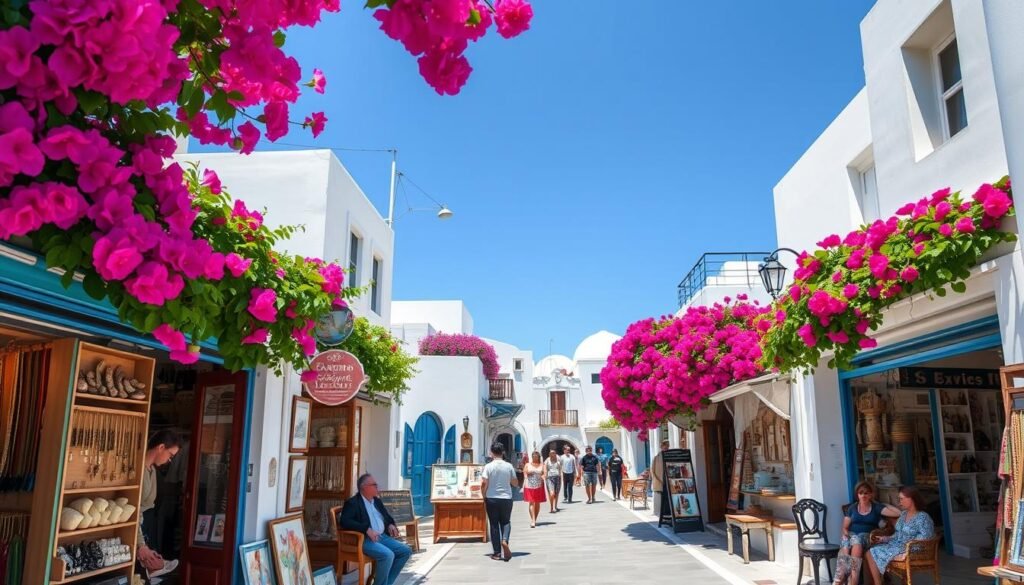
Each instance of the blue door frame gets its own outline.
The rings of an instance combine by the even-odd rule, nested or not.
[[[124,325],[113,306],[107,301],[97,301],[88,296],[79,282],[73,282],[70,288],[64,289],[58,276],[46,270],[45,263],[39,255],[25,251],[25,261],[18,261],[8,257],[0,257],[0,309],[16,315],[32,318],[45,323],[71,328],[87,334],[128,341],[144,347],[164,351],[165,347],[151,336],[137,332],[131,333],[123,330]],[[246,407],[243,434],[247,439],[241,449],[237,513],[235,529],[238,543],[243,540],[246,513],[248,478],[248,466],[255,386],[255,376],[253,370],[247,370]],[[208,341],[199,345],[209,351],[200,353],[200,360],[222,366],[223,359],[208,352],[216,349],[216,344]],[[243,585],[240,556],[232,553],[235,559],[231,585]],[[59,307],[67,314],[59,316],[35,308],[26,303],[33,303]],[[11,297],[5,300],[2,293]]]
[[[442,440],[441,431],[442,427],[437,416],[431,412],[427,412],[420,415],[416,422],[413,430],[412,465],[412,480],[411,484],[414,509],[417,515],[423,516],[432,514],[432,505],[430,501],[431,473],[431,466],[442,457]]]
[[[954,327],[938,331],[872,351],[859,354],[854,360],[854,365],[865,364],[861,367],[839,371],[841,407],[849,502],[854,500],[853,490],[859,478],[859,471],[855,433],[856,415],[851,392],[851,382],[857,378],[915,364],[947,358],[972,352],[1001,346],[1001,337],[998,331],[998,318],[993,316]],[[953,554],[953,537],[948,503],[949,499],[945,464],[935,465],[938,471],[945,549],[948,554]],[[933,389],[929,391],[936,458],[945,463],[945,447],[940,438],[937,390]],[[963,341],[946,343],[974,333],[979,336]],[[921,350],[909,355],[901,355],[914,350]],[[986,333],[995,327],[996,333]]]

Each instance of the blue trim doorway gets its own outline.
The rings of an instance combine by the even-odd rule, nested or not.
[[[411,484],[414,510],[418,516],[432,515],[432,506],[430,502],[431,466],[442,458],[442,437],[441,432],[442,426],[437,416],[431,412],[427,412],[420,415],[416,422],[413,430],[412,463],[412,479]]]

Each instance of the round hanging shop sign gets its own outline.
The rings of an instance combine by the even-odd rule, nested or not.
[[[310,364],[310,370],[317,373],[316,379],[310,382],[303,383],[311,398],[322,404],[330,406],[338,406],[352,399],[360,390],[367,380],[362,364],[353,354],[342,350],[328,350],[315,356]]]

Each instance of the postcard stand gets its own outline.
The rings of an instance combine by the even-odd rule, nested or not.
[[[481,477],[484,466],[472,464],[434,464],[431,473],[431,500],[434,510],[434,535],[433,542],[437,543],[442,538],[480,538],[483,543],[488,541],[486,512],[481,485]]]
[[[663,452],[662,457],[664,484],[662,494],[661,516],[659,526],[663,524],[670,525],[675,533],[682,532],[704,531],[690,449],[670,449]]]

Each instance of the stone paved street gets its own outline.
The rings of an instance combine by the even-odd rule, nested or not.
[[[684,580],[702,584],[727,582],[667,539],[651,526],[609,499],[606,494],[599,494],[597,504],[587,505],[581,501],[562,505],[562,512],[551,515],[544,503],[538,527],[531,529],[526,504],[517,501],[513,514],[511,545],[514,555],[510,562],[494,561],[487,557],[492,553],[490,543],[459,542],[421,582],[433,584],[497,584],[620,585],[633,582],[677,584]]]

